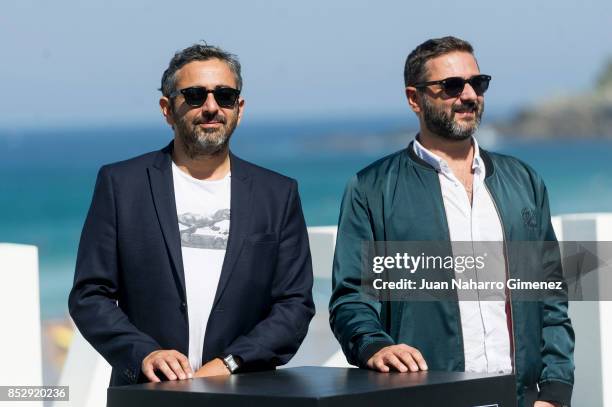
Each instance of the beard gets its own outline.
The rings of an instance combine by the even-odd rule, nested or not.
[[[227,150],[230,138],[237,125],[238,119],[237,107],[229,118],[219,115],[208,115],[204,114],[195,118],[190,122],[183,116],[175,120],[176,133],[181,140],[187,155],[190,159],[194,159],[200,156],[214,156]],[[217,128],[204,128],[199,125],[213,121],[221,123],[221,126]]]
[[[425,125],[429,131],[445,139],[458,141],[468,139],[475,133],[479,126],[484,109],[484,103],[472,102],[459,105],[453,105],[449,114],[442,108],[435,107],[424,94],[422,98],[423,112],[423,117]],[[463,123],[455,121],[455,114],[458,112],[474,112],[474,121]]]

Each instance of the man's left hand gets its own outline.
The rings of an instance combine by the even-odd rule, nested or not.
[[[537,401],[534,403],[534,407],[561,407],[561,405],[557,403],[554,403],[546,401]]]
[[[195,372],[194,377],[200,377],[221,376],[230,375],[231,373],[222,360],[217,358],[208,362]]]

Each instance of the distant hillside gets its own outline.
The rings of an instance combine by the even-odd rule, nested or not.
[[[501,122],[494,125],[495,130],[502,135],[548,138],[561,137],[569,137],[612,138],[612,57],[603,70],[593,90],[583,93],[554,98],[537,105],[521,111],[514,117],[506,122]]]

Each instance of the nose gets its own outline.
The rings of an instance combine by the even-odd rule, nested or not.
[[[203,105],[202,104],[202,109],[207,112],[217,112],[219,109],[219,107],[212,92],[209,92],[207,95]]]
[[[469,82],[465,82],[464,88],[461,94],[460,95],[461,100],[464,101],[473,101],[477,100],[478,96],[477,94]]]

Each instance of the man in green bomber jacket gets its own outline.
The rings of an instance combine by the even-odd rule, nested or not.
[[[470,44],[453,36],[425,41],[407,57],[404,75],[408,104],[419,118],[420,132],[407,148],[377,161],[359,172],[348,184],[342,203],[333,268],[333,291],[330,301],[330,324],[349,362],[360,367],[385,372],[393,370],[402,372],[428,370],[515,373],[517,380],[517,398],[519,406],[538,407],[570,405],[574,373],[574,334],[568,314],[566,290],[560,296],[543,298],[538,301],[518,301],[506,292],[502,301],[376,301],[362,294],[362,243],[372,241],[493,241],[504,242],[531,241],[557,241],[551,223],[546,188],[541,178],[528,166],[515,158],[485,151],[479,147],[474,136],[484,109],[484,94],[492,77],[481,74]],[[508,277],[517,276],[519,259],[506,251],[505,272]],[[558,278],[562,280],[559,256],[551,259]]]

